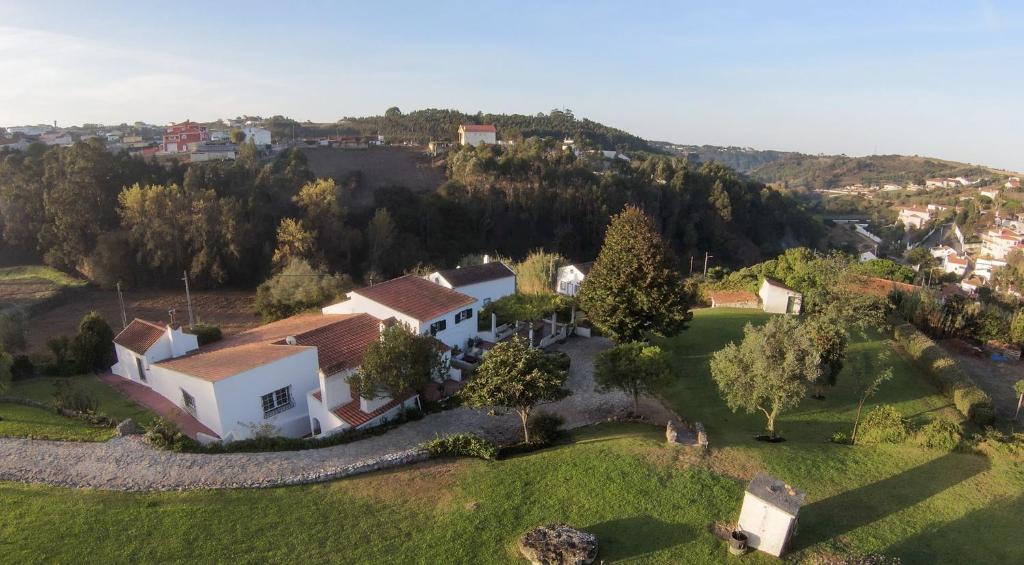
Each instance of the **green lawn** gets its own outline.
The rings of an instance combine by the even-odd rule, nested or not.
[[[751,439],[763,426],[759,418],[729,412],[718,397],[707,370],[708,354],[741,335],[744,322],[767,319],[749,311],[704,310],[697,313],[691,329],[665,344],[675,359],[679,380],[665,395],[684,416],[706,422],[713,450],[707,458],[664,446],[662,430],[639,425],[606,424],[576,432],[567,445],[498,462],[447,460],[325,484],[275,489],[138,494],[0,484],[0,537],[7,561],[72,561],[84,554],[99,562],[164,562],[200,555],[204,561],[256,562],[309,561],[444,563],[515,563],[514,538],[527,528],[548,521],[565,521],[598,534],[602,560],[641,563],[719,563],[727,561],[725,546],[708,532],[709,523],[736,519],[746,477],[763,468],[809,492],[794,549],[803,554],[821,551],[881,552],[901,557],[905,563],[1023,562],[1024,550],[1013,537],[1024,508],[1024,467],[1018,462],[967,454],[944,454],[907,446],[851,447],[828,443],[830,433],[850,426],[852,399],[849,383],[842,380],[824,401],[809,400],[778,423],[788,442],[768,446]],[[929,417],[958,417],[911,366],[897,358],[894,377],[873,401],[892,403],[919,421]],[[746,563],[777,562],[753,553],[743,558]],[[882,348],[880,340],[856,344],[858,348]]]
[[[113,437],[113,428],[93,426],[82,420],[63,417],[50,410],[14,404],[0,403],[0,436],[25,437],[44,439],[88,441],[104,441]],[[69,377],[80,387],[86,390],[99,401],[99,411],[118,420],[132,418],[142,424],[148,424],[155,416],[92,375]],[[41,377],[22,381],[14,381],[5,395],[31,399],[49,403],[53,401],[54,382],[65,379]]]
[[[59,287],[67,287],[82,286],[88,283],[87,281],[73,277],[67,274],[47,266],[39,265],[26,265],[20,266],[4,267],[0,268],[0,281],[12,281],[38,279],[47,281]]]

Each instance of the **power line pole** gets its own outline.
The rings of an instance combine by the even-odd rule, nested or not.
[[[189,286],[188,281],[188,275],[187,270],[184,273],[183,279],[185,283],[186,296],[189,322],[189,328],[191,329],[194,324],[193,312],[191,303]]]
[[[127,324],[126,313],[121,287],[121,283],[117,281],[116,285],[120,308],[122,323],[122,329],[126,328]]]
[[[708,262],[709,258],[714,257],[708,253],[710,252],[706,252],[705,255],[704,265],[703,276],[706,278]]]

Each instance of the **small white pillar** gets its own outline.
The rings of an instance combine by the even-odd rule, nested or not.
[[[491,317],[491,327],[492,339],[496,339],[496,328],[497,324],[496,322],[497,318],[496,317],[496,313],[492,312]]]
[[[737,528],[746,534],[748,546],[778,557],[783,554],[796,527],[798,513],[805,497],[805,492],[764,473],[760,473],[751,482],[746,490]]]
[[[531,324],[529,329],[528,336],[529,345],[532,349],[533,346],[534,340],[534,332],[533,325]]]

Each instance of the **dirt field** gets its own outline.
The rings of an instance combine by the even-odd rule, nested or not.
[[[64,304],[47,309],[30,317],[28,331],[28,347],[30,351],[43,351],[48,338],[58,335],[71,335],[77,332],[77,325],[84,314],[91,310],[97,310],[104,316],[116,332],[121,329],[121,321],[116,291],[90,288],[79,290]],[[219,325],[226,336],[259,324],[259,318],[254,311],[254,292],[228,290],[224,291],[200,291],[192,293],[193,310],[197,318],[204,322]],[[177,310],[175,317],[176,322],[187,324],[188,316],[184,291],[141,290],[124,292],[126,312],[129,321],[134,317],[155,321],[169,321],[168,309],[173,308]]]
[[[1014,384],[1017,380],[1024,379],[1024,362],[993,362],[987,355],[981,356],[968,355],[944,346],[944,348],[974,380],[978,386],[985,390],[992,397],[994,406],[999,417],[1009,419],[1013,417],[1017,404],[1017,396],[1013,388]]]
[[[373,191],[384,186],[402,186],[412,190],[425,192],[436,190],[445,180],[444,169],[430,166],[430,158],[422,155],[423,149],[394,147],[372,148],[365,150],[352,150],[316,147],[304,149],[311,169],[317,177],[331,177],[340,179],[355,171],[362,172],[362,182],[355,199],[358,206],[368,206],[372,204]]]

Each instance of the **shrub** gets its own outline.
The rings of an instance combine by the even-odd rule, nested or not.
[[[831,443],[844,444],[851,444],[850,436],[846,432],[840,431],[835,431],[830,438]]]
[[[858,442],[866,445],[884,443],[898,444],[904,442],[909,434],[909,428],[907,420],[892,405],[882,405],[875,408],[864,417],[858,429]]]
[[[99,406],[99,402],[97,398],[77,385],[70,379],[62,379],[54,382],[54,390],[53,395],[55,408],[83,414],[97,414]]]
[[[547,354],[547,356],[552,362],[556,369],[562,371],[568,371],[570,367],[571,359],[568,354],[563,351],[555,351]]]
[[[544,412],[539,412],[531,417],[528,423],[528,427],[531,440],[531,443],[542,445],[548,445],[558,440],[562,433],[560,428],[564,423],[564,419],[560,416],[555,414]]]
[[[963,415],[979,426],[985,426],[993,423],[995,415],[991,398],[964,373],[955,360],[950,357],[934,342],[910,324],[901,324],[895,328],[895,335],[898,341],[930,378],[943,394],[952,399],[955,406]]]
[[[222,333],[220,327],[213,325],[201,323],[193,325],[189,330],[189,333],[196,335],[198,341],[198,345],[201,346],[218,341],[222,338]]]
[[[422,445],[432,457],[459,456],[474,457],[486,460],[495,460],[499,453],[499,447],[492,442],[474,434],[454,434],[432,440]]]
[[[95,311],[91,311],[82,318],[79,328],[79,332],[70,343],[70,356],[79,371],[86,372],[109,370],[114,357],[113,338],[113,332],[107,321]]]
[[[181,433],[175,424],[169,420],[162,418],[156,418],[145,431],[144,439],[153,446],[160,448],[178,452],[187,451],[199,451],[201,447],[196,441]]]
[[[959,446],[963,438],[961,427],[956,423],[942,419],[936,419],[923,426],[915,435],[914,439],[917,444],[925,448],[947,451],[952,451]]]
[[[47,347],[51,354],[50,361],[44,366],[44,373],[50,376],[65,376],[73,374],[75,370],[74,364],[71,357],[71,339],[67,336],[55,336],[47,341]]]
[[[18,355],[14,357],[11,369],[12,376],[12,380],[19,380],[28,379],[35,376],[36,370],[35,366],[30,358],[26,355]]]

